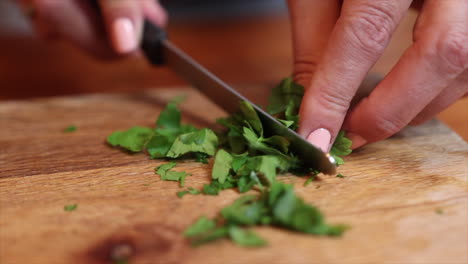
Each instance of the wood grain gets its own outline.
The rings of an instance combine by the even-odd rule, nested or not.
[[[181,232],[200,215],[212,216],[240,195],[233,190],[224,191],[218,197],[206,196],[187,196],[180,200],[174,195],[179,188],[177,183],[161,181],[153,172],[154,167],[165,161],[151,160],[142,154],[127,155],[106,145],[105,138],[110,132],[136,125],[151,125],[166,102],[175,95],[188,94],[188,99],[182,104],[184,121],[200,126],[212,126],[216,117],[222,116],[223,112],[191,89],[160,90],[119,95],[93,95],[4,102],[0,106],[0,263],[112,263],[110,254],[130,254],[130,263],[468,263],[468,146],[462,139],[436,120],[420,127],[411,127],[385,141],[369,145],[348,157],[346,164],[339,169],[345,178],[324,176],[307,187],[302,187],[305,179],[289,175],[281,176],[281,180],[295,184],[297,192],[307,201],[320,207],[331,223],[347,223],[353,228],[341,238],[323,238],[299,234],[269,227],[255,229],[270,242],[269,246],[261,249],[244,249],[225,241],[196,248],[189,247]],[[186,181],[187,186],[198,188],[209,181],[210,165],[183,161],[176,168],[193,174]],[[72,123],[79,128],[75,133],[62,133],[63,129]],[[78,210],[65,213],[63,205],[78,203]]]

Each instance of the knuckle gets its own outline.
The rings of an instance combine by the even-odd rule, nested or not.
[[[371,3],[357,10],[349,17],[349,21],[345,21],[349,33],[355,40],[360,49],[373,56],[377,55],[383,52],[389,41],[393,30],[396,24],[395,20],[396,20],[395,16],[390,12],[391,8],[386,7],[385,5],[373,4]]]
[[[296,80],[300,83],[307,83],[311,80],[314,73],[317,68],[317,63],[315,60],[308,58],[300,58],[294,60],[294,68],[293,75],[295,79]]]
[[[381,115],[375,115],[374,118],[375,131],[375,135],[378,135],[379,138],[386,138],[400,131],[402,128],[406,126],[407,122],[394,116],[390,117],[388,115],[384,115],[380,114]]]
[[[435,42],[435,52],[438,59],[441,63],[442,67],[451,72],[459,73],[463,71],[468,68],[468,32],[450,31],[446,31],[439,40]]]
[[[347,111],[349,107],[349,103],[350,99],[346,94],[338,89],[339,90],[330,89],[326,89],[320,93],[320,95],[318,98],[318,102],[323,109],[344,115]]]

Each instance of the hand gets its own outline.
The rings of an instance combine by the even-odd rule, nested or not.
[[[370,95],[352,109],[348,109],[350,102],[367,73],[384,51],[395,29],[411,5],[412,0],[328,0],[289,0],[294,46],[294,76],[296,81],[305,86],[306,90],[300,112],[300,122],[299,133],[322,150],[327,151],[342,126],[353,141],[353,148],[384,139],[396,133],[408,124],[420,124],[430,119],[459,98],[468,93],[468,3],[464,0],[425,0],[413,33],[414,43],[404,54],[388,75],[379,84]]]
[[[94,55],[102,57],[115,57],[115,55],[122,55],[129,54],[137,50],[138,45],[142,30],[143,21],[145,17],[159,26],[164,26],[167,19],[166,13],[156,0],[97,0],[102,10],[102,22],[98,17],[95,10],[92,9],[88,0],[19,0],[24,8],[32,10],[32,20],[39,35],[47,39],[56,38],[63,38]]]

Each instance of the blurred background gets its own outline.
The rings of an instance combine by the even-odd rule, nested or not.
[[[207,68],[254,100],[260,97],[264,98],[270,88],[283,78],[290,75],[292,69],[290,28],[285,0],[232,0],[228,1],[214,0],[162,0],[162,4],[168,11],[170,18],[168,31],[173,41]],[[186,86],[187,84],[166,68],[150,68],[143,59],[135,57],[117,61],[99,61],[88,56],[67,43],[58,41],[46,42],[37,38],[32,30],[28,20],[16,5],[14,0],[0,0],[0,100],[13,100],[49,96],[58,96],[91,93],[128,92],[149,89]],[[411,42],[412,28],[417,14],[411,11],[403,20],[384,55],[375,66],[373,71],[384,74],[388,72]],[[468,98],[465,98],[440,114],[439,118],[468,140]]]

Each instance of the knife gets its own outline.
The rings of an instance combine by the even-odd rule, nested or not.
[[[308,167],[319,171],[326,174],[332,174],[336,173],[336,167],[334,158],[308,142],[294,131],[286,127],[275,118],[253,103],[219,78],[205,68],[180,49],[169,40],[165,31],[161,28],[145,20],[141,48],[149,62],[155,65],[164,65],[168,66],[179,75],[185,79],[213,102],[228,113],[233,113],[237,112],[241,101],[245,101],[251,104],[256,111],[263,125],[266,136],[279,135],[288,139],[290,143],[290,148],[292,152],[296,154],[304,165]]]

